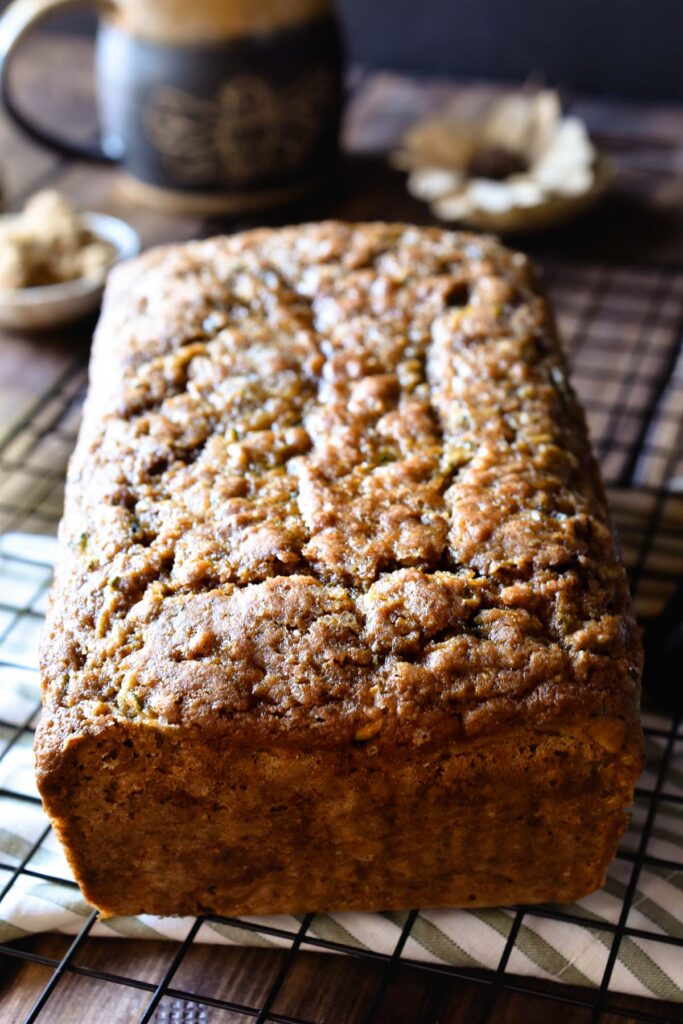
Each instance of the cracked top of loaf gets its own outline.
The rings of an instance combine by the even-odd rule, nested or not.
[[[42,653],[47,713],[67,715],[73,730],[114,719],[161,727],[181,725],[234,738],[303,737],[309,742],[427,741],[436,734],[472,737],[531,719],[542,729],[605,716],[635,720],[640,654],[624,573],[615,550],[602,490],[549,313],[526,259],[483,237],[401,225],[325,223],[223,237],[151,251],[112,273],[94,348],[84,422],[69,473],[59,561]]]

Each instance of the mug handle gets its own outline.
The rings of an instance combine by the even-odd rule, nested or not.
[[[0,18],[0,98],[8,114],[21,129],[40,143],[65,156],[100,162],[115,162],[115,158],[107,154],[100,143],[89,144],[68,140],[33,123],[16,105],[9,86],[9,69],[12,56],[17,46],[37,23],[51,12],[58,9],[83,5],[83,0],[14,0]],[[112,6],[99,0],[93,0],[96,7]]]

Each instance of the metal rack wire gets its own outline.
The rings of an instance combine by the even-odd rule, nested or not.
[[[137,1019],[140,1023],[180,1021],[213,1024],[213,1012],[233,1014],[214,1019],[299,1024],[317,1024],[321,1018],[290,1012],[281,997],[299,957],[304,951],[341,953],[375,967],[374,990],[353,1020],[386,1021],[395,1019],[387,1007],[404,970],[418,971],[430,981],[474,984],[481,996],[472,1020],[493,1021],[501,998],[507,993],[529,993],[547,1001],[548,1015],[560,1003],[573,1005],[591,1022],[620,1018],[644,1021],[683,1020],[683,1009],[645,1000],[623,1002],[611,989],[612,976],[622,942],[627,938],[672,944],[680,949],[683,976],[683,938],[631,926],[629,919],[639,875],[647,867],[683,872],[683,864],[651,853],[650,842],[657,813],[664,803],[683,805],[683,796],[667,789],[667,776],[675,745],[683,743],[681,720],[665,728],[646,728],[646,735],[657,745],[653,784],[636,790],[646,814],[636,849],[621,848],[619,856],[630,872],[617,921],[597,921],[558,907],[517,907],[497,968],[491,971],[409,960],[404,951],[418,912],[406,914],[394,950],[388,953],[325,939],[311,932],[312,915],[301,918],[298,931],[266,926],[247,920],[210,918],[246,932],[254,932],[287,942],[269,986],[259,1000],[246,1003],[214,994],[189,990],[176,980],[205,919],[197,918],[157,979],[149,980],[85,965],[79,957],[97,917],[93,911],[61,959],[38,954],[25,944],[0,944],[0,957],[31,962],[51,972],[26,1021],[36,1022],[65,978],[75,976],[139,991],[145,1001]],[[675,587],[683,569],[683,267],[593,266],[552,263],[545,268],[573,371],[573,380],[586,408],[593,441],[607,481],[639,615],[644,624],[656,616]],[[84,361],[78,357],[0,444],[0,532],[54,533],[59,519],[66,462],[74,442],[85,385]],[[521,978],[510,971],[511,958],[527,914],[600,930],[609,946],[601,982],[595,989],[535,985],[533,979]],[[39,620],[47,579],[43,577],[31,597],[18,608],[0,603],[0,644],[27,621]],[[16,864],[0,864],[9,877],[0,891],[0,902],[23,875],[71,885],[35,869],[31,862],[49,832],[46,827]],[[33,731],[39,708],[32,705],[22,722],[0,721],[3,742],[0,759]],[[35,797],[1,789],[0,795],[39,803]],[[4,660],[0,669],[13,670],[12,661]],[[41,565],[31,555],[23,561]]]

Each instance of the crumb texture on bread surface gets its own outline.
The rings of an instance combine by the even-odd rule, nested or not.
[[[154,250],[113,273],[95,343],[85,420],[70,471],[61,535],[62,551],[42,655],[48,707],[169,724],[229,725],[233,737],[254,729],[306,735],[313,741],[399,739],[407,730],[472,736],[534,716],[540,727],[582,714],[632,718],[639,666],[639,645],[598,477],[549,314],[527,260],[487,238],[402,225],[329,223],[274,231],[265,230]]]

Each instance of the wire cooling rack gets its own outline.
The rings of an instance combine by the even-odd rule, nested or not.
[[[477,1022],[518,1019],[500,1011],[511,994],[522,993],[541,1001],[543,1008],[536,1020],[566,1020],[559,1010],[571,1008],[571,1021],[683,1021],[683,1005],[620,996],[612,990],[613,972],[622,943],[627,937],[680,947],[683,978],[683,932],[677,937],[631,927],[629,916],[641,871],[649,867],[683,873],[683,864],[650,853],[654,821],[663,803],[683,805],[683,796],[667,789],[667,774],[675,746],[683,743],[680,720],[667,729],[645,728],[657,752],[651,784],[636,791],[646,814],[636,849],[619,851],[628,873],[621,909],[615,922],[590,921],[591,928],[601,931],[610,946],[601,981],[595,989],[543,984],[514,975],[508,968],[527,914],[570,924],[588,923],[580,915],[554,907],[516,907],[499,963],[493,971],[410,961],[403,955],[417,912],[407,914],[394,950],[384,954],[321,938],[310,932],[312,914],[302,918],[297,931],[260,926],[248,920],[216,919],[239,929],[287,942],[284,952],[251,952],[250,957],[271,957],[267,986],[255,996],[238,987],[231,992],[214,960],[226,955],[226,947],[213,947],[214,968],[207,972],[199,989],[183,984],[183,967],[197,951],[195,940],[204,918],[196,919],[184,940],[171,949],[154,977],[141,977],[139,971],[106,970],[82,960],[96,916],[93,912],[61,957],[36,953],[29,942],[0,944],[0,957],[40,966],[46,979],[24,1021],[45,1020],[61,987],[74,978],[117,988],[120,1000],[133,991],[140,999],[139,1007],[119,1019],[160,1024],[218,1024],[223,1021],[292,1024],[325,1024],[314,999],[293,1004],[285,998],[290,978],[310,966],[310,952],[346,953],[342,986],[355,992],[352,1012],[341,1009],[335,1019],[361,1022],[438,1021],[447,1024],[449,999],[468,999],[468,1019]],[[683,267],[575,265],[554,263],[545,268],[573,371],[573,379],[587,412],[591,434],[608,486],[638,613],[645,626],[661,611],[683,571]],[[83,358],[77,359],[0,443],[0,532],[55,533],[60,514],[66,462],[75,441],[86,378]],[[21,609],[0,605],[0,641],[41,611],[42,592]],[[56,880],[31,868],[31,859],[48,834],[47,827],[16,865],[0,865],[9,872],[0,900],[23,875]],[[0,722],[5,740],[0,759],[33,730],[39,708],[33,706],[22,723]],[[406,994],[417,977],[423,995],[419,1010],[407,1009]],[[309,988],[326,968],[318,956]],[[102,1010],[101,1021],[115,1018]],[[67,1014],[50,1020],[78,1019]]]

